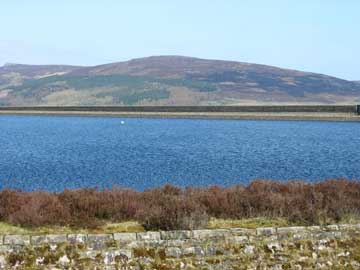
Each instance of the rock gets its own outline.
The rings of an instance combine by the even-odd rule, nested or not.
[[[246,245],[244,248],[243,252],[247,255],[254,255],[255,251],[255,247],[252,245]]]
[[[193,234],[192,231],[179,230],[177,231],[162,231],[161,234],[161,239],[166,240],[179,240],[188,239],[192,238]]]
[[[277,232],[279,235],[290,234],[295,234],[305,232],[307,231],[306,227],[300,226],[296,226],[298,227],[281,227],[277,228]]]
[[[257,228],[256,230],[256,234],[259,236],[268,236],[276,234],[276,229],[272,227],[264,227],[262,228]]]
[[[194,230],[193,232],[195,240],[196,239],[202,240],[211,239],[218,239],[222,240],[233,236],[230,230],[222,229],[218,229],[220,230]]]
[[[26,235],[6,235],[4,238],[4,244],[7,245],[30,245],[30,236]]]
[[[136,241],[137,239],[136,233],[114,233],[114,240],[116,241],[123,242],[127,242]]]
[[[31,238],[31,242],[34,246],[35,245],[50,243],[62,243],[67,242],[67,235],[65,234],[56,235],[52,234],[53,235],[48,235],[32,236]]]
[[[182,250],[180,248],[176,247],[170,247],[165,249],[165,253],[167,257],[180,257],[182,254]]]
[[[314,252],[312,252],[312,257],[315,261],[318,257],[318,255]]]
[[[87,235],[85,234],[68,234],[68,236],[67,237],[69,242],[74,243],[85,243],[87,240]]]
[[[109,251],[104,253],[104,262],[106,265],[109,264],[115,264],[117,260],[126,261],[132,257],[132,254],[130,250],[112,250],[114,251]]]
[[[161,239],[160,232],[145,232],[141,233],[137,233],[136,236],[137,234],[137,240],[159,240]]]
[[[115,239],[114,238],[112,234],[88,234],[87,239],[90,242],[103,242],[111,240]]]
[[[282,249],[281,245],[279,245],[281,244],[277,242],[273,242],[266,245],[266,246],[268,249],[269,250],[273,253],[278,252],[276,251],[281,251]]]
[[[36,258],[35,263],[37,265],[42,265],[44,262],[45,258],[43,257],[38,257],[40,258]]]
[[[346,251],[345,251],[343,252],[342,252],[338,254],[337,253],[337,257],[349,257],[350,256],[350,252]]]
[[[4,269],[6,266],[6,259],[4,255],[0,255],[0,269]]]
[[[69,258],[68,259],[67,255],[62,255],[64,256],[60,257],[58,261],[59,263],[60,264],[64,266],[69,264],[71,262]]]
[[[247,236],[234,236],[230,238],[229,237],[228,242],[236,244],[240,244],[247,243],[249,241],[249,237]]]

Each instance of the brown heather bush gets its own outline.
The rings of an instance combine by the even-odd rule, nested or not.
[[[205,227],[210,217],[229,219],[251,218],[255,217],[284,218],[292,222],[305,225],[337,222],[349,216],[360,216],[360,182],[345,180],[329,180],[317,183],[308,183],[303,181],[281,182],[257,180],[246,186],[240,185],[226,188],[216,186],[204,188],[181,188],[168,185],[163,187],[139,192],[133,190],[116,188],[109,190],[86,189],[66,190],[60,193],[40,192],[26,192],[10,190],[0,191],[0,221],[24,226],[67,225],[77,227],[96,227],[105,222],[118,222],[130,220],[137,220],[148,230],[192,229]]]

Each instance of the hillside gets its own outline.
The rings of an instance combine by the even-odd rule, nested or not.
[[[152,56],[128,61],[88,67],[83,67],[60,65],[31,65],[7,64],[0,68],[0,105],[6,106],[37,105],[224,105],[247,104],[295,103],[352,103],[360,101],[360,83],[348,81],[329,76],[319,74],[279,68],[270,66],[230,61],[209,60],[179,56]]]

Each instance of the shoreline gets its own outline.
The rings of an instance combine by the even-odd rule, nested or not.
[[[64,116],[107,117],[143,118],[169,118],[192,119],[207,119],[240,120],[282,120],[305,121],[326,121],[349,122],[360,122],[360,115],[353,113],[331,112],[130,112],[108,111],[65,111],[17,110],[0,110],[0,115],[49,116]]]

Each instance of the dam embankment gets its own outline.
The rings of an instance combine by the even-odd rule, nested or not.
[[[145,232],[137,233],[87,234],[34,235],[6,235],[0,238],[0,269],[7,269],[175,269],[265,269],[269,270],[288,269],[360,269],[360,225],[352,225],[337,225],[302,227],[284,227],[278,228],[272,227],[252,229],[237,228],[231,229],[180,231]]]
[[[268,105],[266,106],[37,106],[15,107],[0,107],[0,114],[41,115],[57,115],[80,116],[98,116],[139,117],[174,118],[200,118],[233,119],[282,120],[313,120],[336,121],[360,121],[360,105]]]

